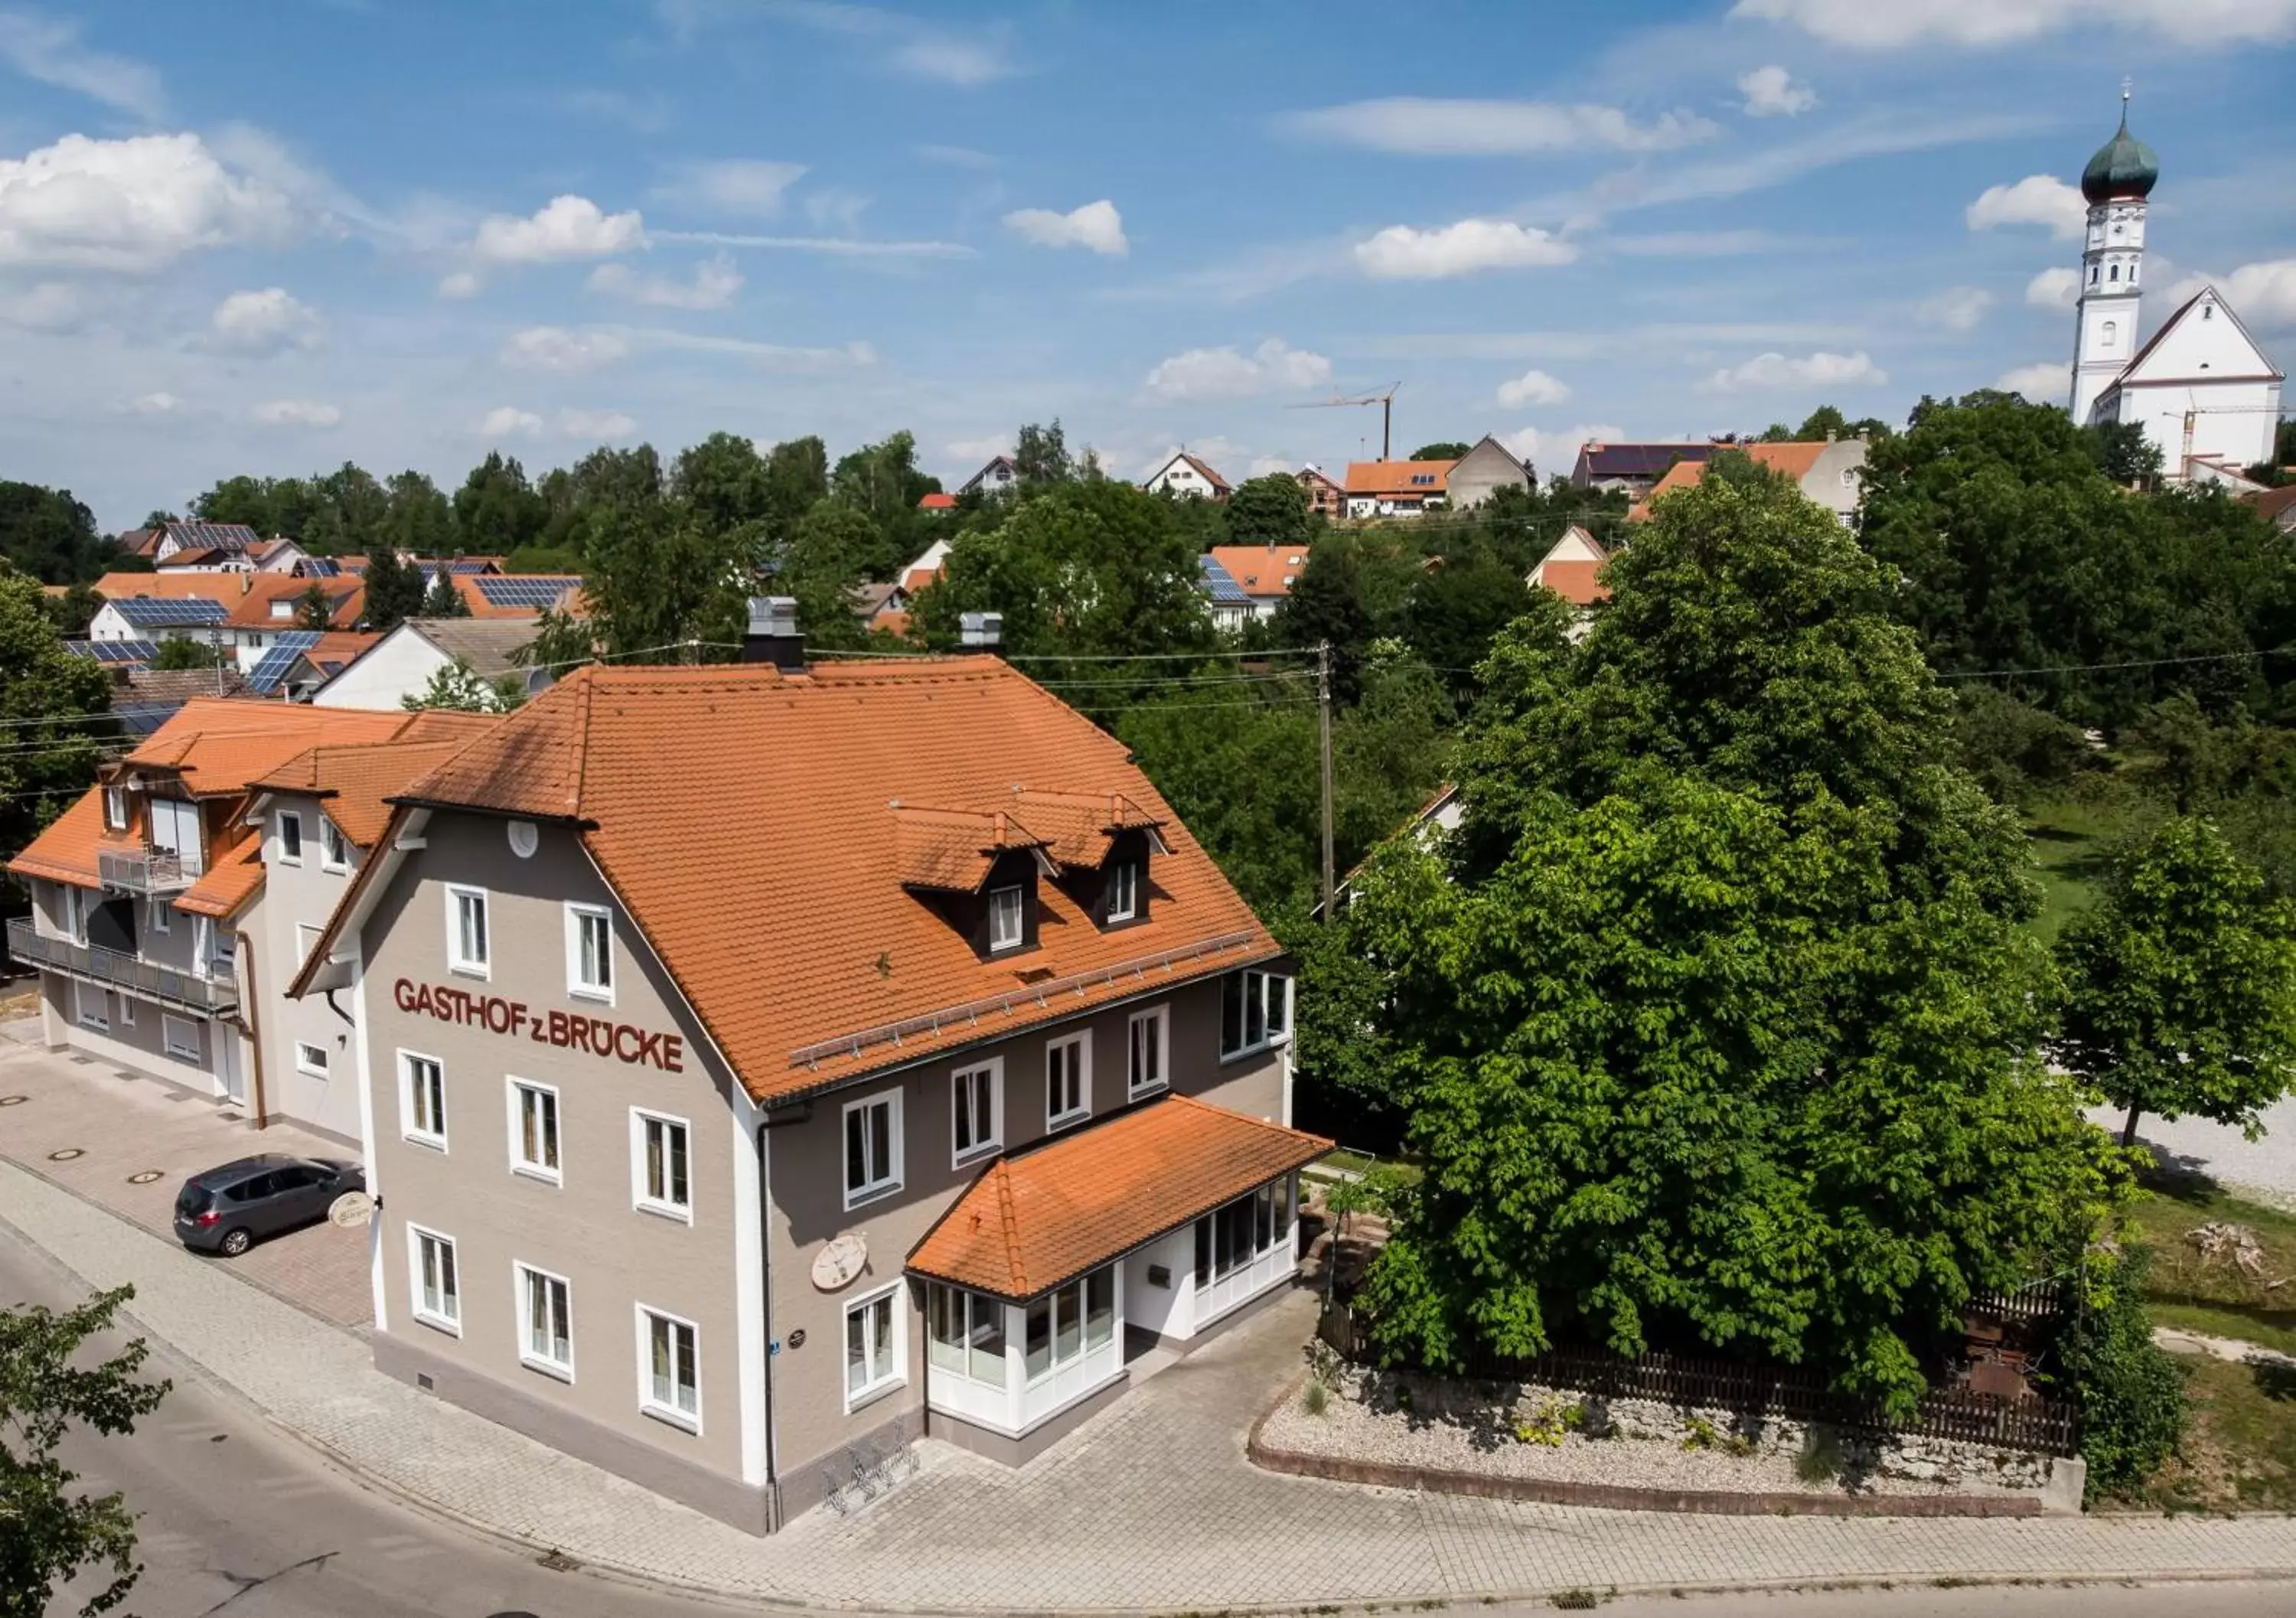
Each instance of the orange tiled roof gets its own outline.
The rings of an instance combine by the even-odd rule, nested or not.
[[[272,701],[195,698],[121,760],[117,768],[130,773],[147,769],[179,776],[195,799],[238,793],[309,747],[326,742],[384,741],[407,724],[407,713],[322,708]]]
[[[8,870],[19,875],[40,877],[83,887],[96,887],[100,883],[96,855],[104,834],[101,790],[94,790],[76,800],[9,863]]]
[[[1375,495],[1433,497],[1443,493],[1449,471],[1457,464],[1455,460],[1404,461],[1350,463],[1345,480],[1345,491],[1351,495]],[[1433,482],[1413,482],[1414,477],[1431,477]]]
[[[1309,554],[1308,546],[1299,545],[1279,546],[1222,546],[1210,547],[1210,554],[1225,568],[1248,596],[1287,598],[1292,585],[1306,568]]]
[[[238,601],[254,576],[247,573],[192,572],[164,573],[113,571],[103,574],[93,587],[108,601],[140,596],[160,599],[211,599],[228,607]]]
[[[1115,834],[1129,829],[1160,830],[1166,822],[1120,793],[1096,795],[1041,790],[1015,789],[1012,803],[1031,830],[1042,837],[1048,856],[1065,867],[1098,869],[1104,862]]]
[[[365,631],[331,630],[321,634],[317,641],[302,654],[320,672],[332,674],[373,646],[381,639],[381,634]]]
[[[990,1166],[922,1240],[907,1259],[909,1271],[1014,1301],[1033,1299],[1332,1151],[1333,1142],[1185,1096],[1171,1096]]]
[[[895,825],[893,868],[898,881],[906,885],[952,891],[978,892],[1001,854],[1016,850],[1041,850],[1044,844],[1006,811],[945,809],[897,802],[890,806]]]
[[[262,856],[262,838],[248,836],[236,847],[226,851],[203,876],[176,899],[176,909],[221,919],[233,914],[263,887],[266,872]]]
[[[936,491],[924,494],[917,503],[920,509],[929,511],[943,511],[955,509],[957,503],[955,496],[944,492]]]
[[[585,667],[507,718],[398,801],[570,822],[753,1096],[775,1099],[1138,992],[1114,973],[1144,962],[1165,983],[1276,957],[1282,950],[1162,801],[1123,745],[996,658],[973,657],[819,666],[795,677],[762,664],[696,668]],[[982,962],[932,907],[900,883],[894,801],[975,807],[1012,801],[1014,786],[1123,799],[1163,825],[1168,853],[1151,867],[1155,902],[1146,923],[1104,934],[1056,882],[1039,883],[1039,946],[1019,957]],[[1001,1002],[974,1021],[864,1039],[889,1025],[993,998]],[[1079,980],[1052,1003],[1036,992],[1042,981]]]
[[[316,585],[331,604],[330,628],[348,629],[357,623],[364,604],[364,584],[352,578],[312,579],[286,574],[242,575],[250,581],[247,590],[226,600],[226,624],[234,628],[288,630],[304,628],[299,617],[300,601]],[[284,617],[278,616],[274,609],[282,602],[289,608]]]
[[[1757,443],[1718,447],[1741,448],[1759,464],[1799,481],[1807,476],[1828,445],[1824,440]],[[1653,500],[1666,492],[1700,483],[1709,463],[1684,461],[1674,464],[1652,488],[1649,497]]]
[[[449,760],[479,735],[500,722],[498,715],[455,715],[456,719],[480,721],[459,735],[438,727],[425,727],[429,739],[413,739],[408,735],[427,715],[414,716],[391,741],[321,745],[308,749],[252,784],[253,791],[299,793],[323,799],[327,815],[355,845],[371,850],[384,834],[391,811],[386,799]]]

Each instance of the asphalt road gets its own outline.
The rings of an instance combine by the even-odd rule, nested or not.
[[[201,1379],[199,1374],[156,1343],[147,1373],[172,1378],[176,1386],[155,1415],[127,1439],[76,1438],[65,1458],[93,1490],[120,1489],[138,1514],[144,1573],[126,1610],[145,1618],[700,1618],[737,1609],[711,1600],[660,1594],[576,1570],[548,1570],[530,1553],[511,1549],[377,1496]],[[2296,1584],[1895,1589],[1604,1599],[1599,1610],[1618,1618],[2276,1618],[2296,1612]],[[84,1289],[44,1255],[14,1239],[0,1239],[0,1307],[30,1301],[61,1308],[78,1301]],[[1545,1605],[1461,1609],[1494,1614],[1554,1612]],[[78,1612],[70,1590],[51,1606],[52,1618]]]

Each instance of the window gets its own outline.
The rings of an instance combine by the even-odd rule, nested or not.
[[[109,991],[74,979],[75,1019],[82,1025],[98,1031],[108,1031],[110,1026],[109,1009]]]
[[[1207,1286],[1243,1269],[1290,1240],[1292,1217],[1292,1184],[1289,1176],[1231,1202],[1197,1220],[1195,1228],[1195,1276],[1198,1287]]]
[[[402,1051],[399,1057],[402,1075],[403,1134],[406,1139],[446,1150],[447,1125],[443,1106],[443,1066],[436,1058]]]
[[[1165,1060],[1168,1045],[1168,1008],[1161,1006],[1136,1014],[1129,1019],[1128,1033],[1128,1096],[1130,1099],[1165,1087],[1169,1081]]]
[[[488,898],[485,890],[451,885],[447,888],[447,953],[450,969],[483,977],[488,975],[489,964]]]
[[[130,1028],[136,1026],[135,1000],[129,995],[122,991],[117,996],[117,1006],[122,1027]]]
[[[296,928],[298,965],[307,962],[323,935],[324,928],[309,924],[298,924]]]
[[[849,1209],[899,1188],[901,1182],[901,1147],[900,1091],[893,1089],[844,1106],[845,1206]]]
[[[165,1054],[173,1058],[195,1063],[201,1061],[202,1052],[200,1024],[195,1021],[162,1014],[162,1041]]]
[[[323,867],[338,872],[348,870],[351,858],[351,845],[340,828],[323,812],[321,818]]]
[[[937,1368],[998,1388],[1006,1386],[1004,1305],[996,1299],[936,1283],[931,1285],[928,1295],[930,1363]]]
[[[569,993],[574,997],[612,1001],[612,935],[610,912],[596,907],[570,904],[566,908],[566,932]]]
[[[303,853],[302,825],[300,814],[291,811],[281,811],[275,816],[279,860],[285,865],[301,865]]]
[[[1025,1310],[1024,1364],[1027,1379],[1032,1383],[1081,1359],[1086,1353],[1106,1345],[1113,1336],[1115,1293],[1114,1266],[1106,1266],[1029,1304]]]
[[[409,1225],[410,1277],[413,1313],[417,1320],[459,1335],[459,1286],[455,1243],[450,1238]]]
[[[953,1164],[957,1165],[996,1151],[1001,1146],[1002,1080],[1001,1059],[994,1059],[980,1066],[959,1071],[952,1075],[952,1123]]]
[[[2119,265],[2115,264],[2110,267],[2108,277],[2108,283],[2118,283],[2120,278],[2120,269]]]
[[[86,897],[80,889],[69,885],[58,885],[57,924],[63,937],[74,942],[86,944]]]
[[[521,1358],[529,1366],[571,1380],[573,1368],[570,1333],[570,1292],[569,1283],[562,1277],[521,1264],[515,1266],[519,1294]]]
[[[1287,1031],[1289,980],[1281,975],[1253,969],[1230,973],[1224,979],[1220,1041],[1220,1056],[1226,1058],[1258,1050],[1280,1040]]]
[[[1110,868],[1106,913],[1106,921],[1112,923],[1133,920],[1137,914],[1141,871],[1138,862],[1128,859],[1118,863]]]
[[[851,1304],[846,1311],[846,1408],[849,1410],[866,1399],[902,1382],[900,1343],[901,1311],[897,1306],[898,1285]]]
[[[2103,344],[2107,347],[2112,346],[2117,341],[2117,322],[2109,320],[2103,323],[2101,334]]]
[[[149,926],[154,934],[168,935],[172,932],[172,905],[163,900],[152,899],[147,905]]]
[[[107,827],[113,830],[126,830],[128,825],[127,794],[125,788],[107,785],[103,793],[104,821]]]
[[[632,1112],[633,1192],[635,1205],[639,1209],[690,1222],[693,1215],[690,1177],[690,1127],[686,1120],[646,1113],[634,1108]]]
[[[992,953],[1019,948],[1025,940],[1024,911],[1024,891],[1020,885],[995,888],[989,893],[989,946]]]
[[[1046,1128],[1059,1129],[1088,1116],[1090,1109],[1090,1049],[1088,1034],[1050,1042],[1046,1045]]]
[[[509,1082],[510,1163],[513,1171],[555,1184],[561,1183],[559,1095],[554,1087],[512,1079]]]
[[[299,1040],[295,1047],[297,1069],[305,1074],[324,1079],[329,1076],[329,1055],[323,1046]]]
[[[697,1330],[692,1323],[639,1305],[638,1313],[641,1343],[640,1407],[645,1413],[698,1431],[700,1414]]]
[[[297,605],[295,601],[283,598],[275,600],[269,604],[269,617],[274,620],[287,620],[292,618]]]

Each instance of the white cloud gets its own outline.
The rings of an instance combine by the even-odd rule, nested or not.
[[[644,245],[642,215],[636,210],[607,215],[586,197],[562,193],[530,217],[489,216],[480,222],[472,246],[480,259],[500,263],[536,262],[607,257]]]
[[[575,375],[623,359],[631,351],[628,341],[614,333],[593,330],[580,331],[544,324],[516,331],[504,343],[497,357],[507,368]]]
[[[1786,22],[1828,42],[1873,49],[1930,40],[1974,47],[2028,41],[2067,27],[2100,25],[2154,33],[2176,44],[2283,40],[2296,35],[2296,0],[1739,0],[1731,14]]]
[[[90,300],[79,286],[62,282],[40,282],[14,292],[0,293],[0,323],[36,331],[63,332],[78,327],[90,314]]]
[[[904,12],[848,0],[781,0],[769,7],[771,16],[824,34],[871,43],[882,64],[904,76],[969,88],[1018,73],[998,30],[975,23],[961,33],[946,32]],[[696,23],[708,20],[718,10],[672,0],[658,0],[657,7],[681,34],[689,34]]]
[[[323,333],[323,323],[313,309],[279,287],[233,292],[213,311],[204,345],[216,350],[258,357],[272,355],[290,348],[316,346]]]
[[[339,407],[330,402],[304,399],[280,399],[259,404],[250,413],[250,419],[258,424],[276,426],[332,427],[340,422],[343,413]]]
[[[1619,441],[1628,437],[1624,429],[1612,423],[1580,424],[1562,431],[1547,432],[1532,426],[1497,435],[1501,443],[1520,459],[1529,461],[1541,482],[1559,473],[1568,473],[1577,458],[1580,447],[1587,442]]]
[[[178,134],[102,141],[72,134],[20,160],[0,159],[0,265],[53,265],[139,274],[158,271],[189,251],[283,237],[292,224],[293,209],[286,197],[268,185],[227,169],[194,134]]]
[[[1571,398],[1571,390],[1564,383],[1546,372],[1534,368],[1501,384],[1496,392],[1496,401],[1503,407],[1514,408],[1560,404]]]
[[[1981,289],[1964,285],[1948,288],[1916,305],[1916,315],[1925,323],[1955,333],[1971,332],[1980,324],[1994,300],[1992,293]]]
[[[664,201],[718,212],[767,217],[777,214],[783,207],[788,187],[808,172],[804,164],[763,160],[724,160],[689,162],[673,170],[670,177],[654,189],[654,195]]]
[[[541,415],[513,407],[503,406],[490,410],[479,425],[479,436],[492,439],[513,437],[539,438],[545,425]]]
[[[1702,386],[1707,391],[1729,392],[1784,389],[1877,385],[1887,382],[1887,375],[1863,349],[1848,355],[1822,351],[1794,358],[1775,351],[1764,353],[1736,366],[1715,371]]]
[[[931,36],[909,40],[896,47],[890,60],[891,67],[905,76],[972,88],[1012,76],[1018,71],[1000,43],[951,36]]]
[[[1816,106],[1817,98],[1807,83],[1793,79],[1784,66],[1767,64],[1741,76],[1735,84],[1745,98],[1742,110],[1750,117],[1796,116]]]
[[[2035,225],[2046,226],[2060,240],[2078,240],[2084,234],[2087,203],[2079,189],[2050,176],[2033,174],[2010,185],[1995,185],[1987,189],[1965,211],[1967,228],[1979,231],[2002,226]]]
[[[1419,155],[1495,155],[1595,148],[1636,152],[1669,151],[1713,137],[1720,131],[1711,120],[1687,112],[1670,111],[1639,125],[1621,109],[1605,105],[1393,96],[1292,113],[1279,119],[1279,127],[1298,136],[1382,152]]]
[[[745,283],[728,255],[721,253],[698,265],[690,283],[668,276],[642,273],[619,261],[599,265],[586,280],[587,289],[652,307],[697,310],[722,308],[730,303]]]
[[[468,271],[454,271],[442,277],[436,289],[439,297],[450,300],[465,300],[475,296],[483,289],[480,278],[474,273]]]
[[[988,436],[949,441],[944,445],[944,452],[955,461],[966,463],[968,471],[997,456],[1012,454],[1013,442],[1008,434],[994,434]]]
[[[0,58],[28,78],[82,94],[123,111],[151,119],[163,110],[160,75],[144,63],[86,48],[79,42],[78,26],[21,12],[0,12]]]
[[[138,397],[127,402],[123,407],[127,413],[148,416],[154,416],[180,414],[186,408],[184,401],[173,394],[164,391],[154,391]]]
[[[609,442],[627,440],[636,435],[638,423],[634,417],[619,411],[572,409],[559,411],[556,424],[560,437]]]
[[[817,229],[834,229],[849,234],[860,229],[861,217],[873,200],[868,196],[832,187],[816,191],[806,197],[803,206],[808,221]]]
[[[2028,283],[2023,300],[2030,306],[2054,308],[2070,308],[2077,304],[2080,290],[2079,271],[2069,267],[2055,267],[2040,271]]]
[[[2204,289],[2214,285],[2246,324],[2259,329],[2296,329],[2296,259],[2257,262],[2243,266],[2221,277],[2198,273],[2177,281],[2169,288],[2165,300],[2172,310]]]
[[[916,156],[925,161],[943,166],[976,169],[996,168],[1000,160],[992,154],[972,148],[955,144],[927,143],[913,148]]]
[[[1252,458],[1247,468],[1247,476],[1251,478],[1290,473],[1298,471],[1298,463],[1283,456],[1265,456]]]
[[[2049,404],[2063,404],[2070,392],[2070,365],[2065,362],[2038,362],[2008,370],[1995,381],[1993,387],[2002,391],[2020,393],[2031,402]]]
[[[1129,251],[1119,211],[1111,201],[1104,199],[1080,206],[1065,214],[1045,209],[1021,209],[1004,215],[1003,223],[1035,244],[1055,248],[1079,246],[1103,255],[1123,256]]]
[[[1331,374],[1331,362],[1320,354],[1292,349],[1279,338],[1269,338],[1247,355],[1232,346],[1191,349],[1162,360],[1151,370],[1144,382],[1144,396],[1155,400],[1170,401],[1243,398],[1270,390],[1292,390],[1324,383]]]
[[[1382,279],[1428,279],[1462,275],[1491,269],[1541,267],[1569,263],[1578,256],[1575,245],[1543,229],[1493,219],[1472,218],[1430,231],[1406,226],[1393,226],[1353,246],[1354,261],[1365,275]]]

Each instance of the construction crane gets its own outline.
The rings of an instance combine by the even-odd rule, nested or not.
[[[2247,415],[2267,414],[2278,417],[2281,413],[2279,405],[2264,406],[2190,407],[2183,413],[2182,430],[2182,454],[2171,480],[2179,482],[2189,480],[2197,421],[2202,415]]]
[[[1403,383],[1398,382],[1389,384],[1384,390],[1354,396],[1336,396],[1325,400],[1311,401],[1292,405],[1292,408],[1318,408],[1381,405],[1382,411],[1382,461],[1391,459],[1391,408],[1393,397]]]

